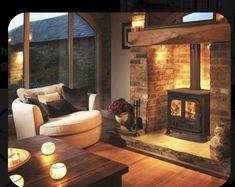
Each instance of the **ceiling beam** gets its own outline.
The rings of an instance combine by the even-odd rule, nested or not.
[[[156,28],[154,29],[135,32],[129,32],[128,35],[128,42],[130,47],[133,46],[144,46],[164,44],[185,44],[202,43],[225,42],[230,41],[230,25],[227,23],[207,23],[209,24],[197,25],[190,25],[174,27],[170,27]]]

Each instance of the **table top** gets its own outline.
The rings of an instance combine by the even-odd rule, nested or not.
[[[61,140],[44,136],[35,136],[33,137],[24,139],[11,142],[8,146],[18,148],[22,148],[29,151],[31,153],[31,157],[28,162],[17,169],[9,173],[9,175],[18,174],[22,175],[25,182],[25,186],[61,186],[88,186],[97,183],[105,178],[123,174],[128,172],[128,166],[93,154],[87,151],[82,149],[78,149],[68,144]],[[67,172],[66,176],[62,179],[58,181],[51,179],[49,173],[49,169],[51,165],[58,162],[61,162],[65,164],[67,168]],[[41,145],[46,142],[51,142],[55,143],[56,147],[55,153],[51,155],[43,155],[41,152]]]

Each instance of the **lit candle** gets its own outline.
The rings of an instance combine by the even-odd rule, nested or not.
[[[41,148],[41,152],[46,155],[50,155],[54,153],[55,149],[55,144],[52,142],[47,142],[43,144]]]
[[[13,175],[11,175],[10,178],[13,183],[17,186],[22,187],[24,186],[24,180],[22,176],[17,174]]]
[[[10,159],[13,165],[18,164],[20,161],[20,154],[18,153],[13,153],[10,157]]]
[[[67,168],[66,168],[65,164],[61,163],[57,163],[53,164],[50,168],[50,175],[52,179],[57,180],[61,179],[65,176],[67,172]]]

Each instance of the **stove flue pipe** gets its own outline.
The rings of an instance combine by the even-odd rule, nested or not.
[[[196,90],[200,90],[201,89],[200,84],[200,44],[191,44],[190,47],[190,89]]]

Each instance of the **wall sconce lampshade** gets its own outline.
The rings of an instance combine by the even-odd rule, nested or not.
[[[133,13],[132,18],[131,30],[134,31],[132,32],[144,30],[145,24],[145,19],[146,15],[145,17],[146,14],[142,12],[140,13]]]

